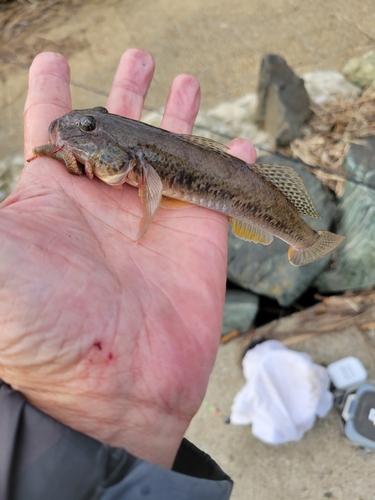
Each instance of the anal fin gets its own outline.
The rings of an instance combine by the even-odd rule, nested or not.
[[[265,245],[269,245],[273,240],[273,236],[267,232],[243,221],[236,219],[232,217],[228,217],[232,227],[233,234],[239,238],[247,241],[251,241],[255,243],[259,243]]]
[[[188,202],[183,201],[165,196],[163,194],[160,205],[162,208],[171,209],[179,209],[190,208],[195,205]]]

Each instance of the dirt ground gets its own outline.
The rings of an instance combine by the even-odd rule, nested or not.
[[[0,161],[8,162],[23,150],[22,131],[22,114],[27,88],[28,68],[36,53],[47,50],[60,52],[68,58],[71,67],[73,104],[77,108],[104,105],[119,58],[129,47],[139,47],[151,52],[157,62],[155,77],[146,102],[146,110],[159,109],[164,103],[171,80],[177,73],[188,72],[200,79],[202,90],[202,107],[206,109],[225,101],[230,101],[256,89],[260,60],[263,55],[270,52],[282,55],[297,73],[316,70],[340,70],[349,59],[375,48],[375,17],[374,0],[351,1],[319,0],[312,2],[297,0],[192,0],[188,2],[173,0],[17,0],[0,6]],[[243,384],[240,361],[241,343],[237,341],[221,348],[206,397],[207,406],[203,406],[188,431],[189,438],[212,455],[235,481],[234,500],[274,498],[278,500],[311,499],[375,500],[375,457],[365,455],[347,442],[340,434],[336,415],[332,411],[327,419],[321,420],[300,442],[276,447],[266,446],[252,437],[250,428],[240,428],[223,424],[222,417],[209,411],[211,406],[220,408],[222,414],[228,414],[233,397]],[[374,376],[374,358],[360,335],[354,331],[338,336],[323,335],[292,347],[311,353],[316,362],[327,363],[348,355],[357,355]]]
[[[290,65],[298,72],[321,69],[341,70],[348,58],[361,54],[374,46],[375,14],[373,0],[353,1],[318,0],[312,3],[298,0],[234,0],[229,3],[219,0],[183,2],[167,0],[90,0],[16,0],[0,6],[0,107],[3,119],[0,125],[0,158],[22,150],[22,120],[21,115],[27,84],[27,70],[34,56],[41,51],[50,50],[64,54],[71,63],[74,106],[81,107],[104,104],[118,60],[124,50],[130,47],[139,47],[151,51],[157,64],[154,82],[150,90],[146,105],[148,109],[160,108],[163,104],[171,81],[177,72],[190,72],[200,80],[202,87],[202,108],[208,108],[222,101],[232,100],[256,88],[260,59],[265,52],[276,52],[284,56]]]

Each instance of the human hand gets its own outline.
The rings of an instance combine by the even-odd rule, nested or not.
[[[19,390],[37,407],[66,425],[112,445],[124,447],[136,456],[167,467],[171,465],[187,426],[201,404],[219,344],[225,288],[227,257],[227,220],[224,216],[200,207],[176,210],[159,209],[151,226],[138,244],[134,243],[142,213],[142,206],[136,189],[126,184],[117,190],[100,181],[70,175],[61,164],[48,158],[37,158],[25,167],[16,189],[1,205],[0,230],[0,377]],[[32,148],[48,141],[48,124],[70,110],[69,69],[66,60],[58,54],[44,53],[35,58],[30,70],[29,91],[25,107],[25,156],[30,157]],[[140,50],[129,50],[121,60],[107,104],[110,112],[136,119],[140,118],[143,103],[153,75],[154,63],[150,55]],[[173,81],[161,126],[176,133],[190,133],[199,107],[199,85],[193,77],[181,74]],[[231,153],[251,162],[256,158],[254,148],[245,141],[238,140],[231,143]]]

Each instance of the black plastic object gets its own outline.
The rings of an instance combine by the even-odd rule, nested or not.
[[[358,387],[349,389],[344,392],[335,391],[335,405],[341,415],[341,421],[345,435],[352,441],[363,447],[371,450],[375,450],[375,386],[371,383],[367,382]]]

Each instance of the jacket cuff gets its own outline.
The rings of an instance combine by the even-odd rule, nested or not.
[[[28,403],[24,396],[0,380],[0,498],[7,500],[40,500],[52,498],[75,500],[91,499],[96,500],[143,499],[146,495],[148,500],[171,499],[184,499],[204,500],[210,498],[225,500],[229,498],[232,487],[232,481],[210,457],[185,439],[181,442],[172,470],[168,470],[135,457],[122,448],[115,448],[104,444],[64,425],[43,413]]]

